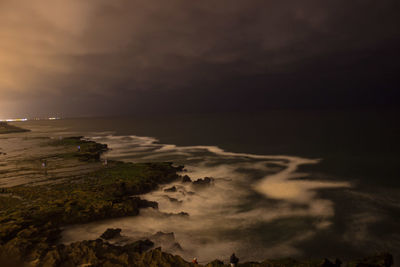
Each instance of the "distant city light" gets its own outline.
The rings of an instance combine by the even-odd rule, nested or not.
[[[32,120],[58,120],[61,118],[57,117],[51,117],[47,118],[35,118],[31,119],[25,118],[7,119],[0,119],[0,122],[18,122]]]
[[[20,121],[26,121],[29,119],[25,118],[19,118],[17,119],[12,119],[0,120],[3,121],[9,122]]]

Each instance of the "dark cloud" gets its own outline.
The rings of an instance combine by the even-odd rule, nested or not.
[[[400,24],[398,16],[400,9],[398,1],[316,1],[241,1],[237,0],[205,1],[132,1],[118,0],[114,1],[40,0],[35,2],[3,0],[0,4],[0,116],[32,114],[96,115],[144,112],[188,112],[298,107],[335,107],[365,105],[397,105],[399,81],[396,75],[399,65]]]

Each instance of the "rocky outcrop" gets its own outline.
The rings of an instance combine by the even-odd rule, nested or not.
[[[108,228],[100,237],[106,240],[113,239],[119,237],[121,237],[121,229],[119,228]]]
[[[169,251],[171,251],[180,252],[184,250],[178,242],[176,242],[175,236],[173,232],[167,233],[161,232],[157,232],[157,233],[149,237],[149,239],[155,243],[155,244],[160,246],[168,250]]]
[[[182,168],[173,167],[171,163],[127,163],[110,161],[106,167],[88,174],[82,179],[73,179],[64,183],[41,186],[20,186],[0,189],[3,194],[0,204],[0,266],[21,266],[21,262],[28,263],[32,266],[150,266],[194,266],[180,257],[162,252],[160,248],[149,250],[154,246],[153,242],[166,243],[166,248],[177,251],[184,249],[176,241],[173,233],[158,232],[152,237],[153,241],[147,240],[142,240],[122,246],[113,245],[101,239],[78,242],[67,245],[56,244],[60,238],[60,227],[70,224],[83,223],[104,219],[139,214],[139,209],[145,207],[157,208],[157,203],[131,196],[146,193],[162,184],[170,183],[182,177],[177,174]],[[56,145],[81,145],[81,150],[63,156],[66,157],[82,157],[78,154],[93,153],[87,158],[96,160],[97,156],[105,147],[93,142],[81,140],[80,136],[56,141]],[[291,259],[269,260],[259,263],[243,263],[238,266],[280,266],[325,266],[335,264],[327,260],[323,261],[298,261]],[[377,266],[388,267],[392,265],[393,259],[391,255],[386,253],[347,263],[349,267]],[[193,186],[207,186],[213,183],[213,179],[206,177],[193,182]],[[114,229],[104,233],[104,238],[111,238],[119,235],[121,229]],[[217,260],[206,266],[228,266]],[[164,216],[189,216],[182,212],[178,214],[167,214]]]
[[[72,147],[76,149],[75,153],[70,153],[65,156],[71,157],[75,157],[82,161],[99,161],[102,153],[106,152],[108,149],[107,145],[88,140],[84,140],[82,136],[77,136],[73,137],[68,137],[56,140],[53,140],[48,144],[52,146],[57,146]]]
[[[38,266],[57,266],[61,267],[84,266],[136,266],[140,267],[159,266],[165,266],[188,267],[192,265],[181,258],[161,251],[161,248],[148,251],[143,251],[151,244],[149,240],[140,241],[124,246],[115,246],[98,239],[99,240],[78,242],[65,246],[61,245],[50,251],[45,255]]]
[[[354,261],[348,262],[347,265],[349,267],[389,267],[393,265],[394,261],[393,262],[393,257],[391,254],[387,253],[380,253],[373,256],[365,257],[365,258]]]
[[[138,207],[141,208],[149,208],[158,209],[158,203],[154,201],[150,201],[143,199],[142,199],[139,197],[131,197],[134,199],[138,202]]]
[[[165,233],[160,231],[155,234],[151,236],[150,235],[150,240],[154,241],[152,242],[166,243],[170,243],[175,242],[175,236],[173,232],[167,233]]]
[[[213,184],[214,180],[215,179],[208,177],[203,178],[205,179],[198,179],[195,181],[193,183],[194,186],[209,186]]]
[[[163,196],[171,202],[171,203],[180,204],[182,203],[182,201],[172,197],[167,196]]]
[[[39,266],[78,266],[82,265],[93,266],[130,266],[134,265],[134,262],[140,262],[141,254],[153,246],[152,242],[148,240],[142,240],[123,246],[115,246],[101,240],[100,238],[96,240],[77,242],[71,244],[67,246],[63,245],[58,245],[46,253],[40,261]]]
[[[211,262],[206,265],[206,267],[214,267],[225,266],[223,261],[217,260],[215,260]]]
[[[171,163],[144,163],[137,164],[118,162],[109,162],[108,166],[88,174],[82,179],[69,181],[62,183],[38,186],[20,186],[0,189],[4,194],[0,203],[0,260],[9,256],[23,261],[52,266],[64,261],[66,257],[80,259],[72,262],[66,261],[65,266],[74,266],[75,263],[87,261],[102,264],[109,260],[98,256],[94,257],[95,251],[105,246],[112,255],[115,248],[103,243],[81,243],[75,246],[55,247],[55,243],[59,240],[59,227],[70,224],[82,223],[111,218],[138,215],[140,208],[148,207],[157,208],[157,203],[131,196],[148,192],[164,183],[169,183],[179,178],[178,171]],[[81,145],[81,151],[96,152],[91,150],[92,143],[84,142]],[[57,142],[75,143],[83,141],[78,138],[57,140]],[[116,257],[120,257],[123,253],[118,252]],[[69,157],[81,152],[73,152]],[[94,147],[102,149],[99,145]],[[142,250],[144,246],[140,246]]]
[[[181,183],[188,183],[192,182],[191,178],[187,175],[185,175],[183,176],[181,181],[183,182]]]
[[[164,192],[176,192],[177,190],[176,186],[172,186],[172,187],[164,189]]]

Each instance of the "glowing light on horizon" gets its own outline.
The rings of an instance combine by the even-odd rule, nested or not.
[[[44,119],[36,118],[31,119],[25,118],[8,119],[0,119],[0,122],[19,122],[31,120],[58,120],[61,118],[57,117],[50,117],[48,118],[42,118]]]
[[[22,121],[26,121],[29,119],[25,118],[18,118],[16,119],[10,119],[0,120],[0,121],[11,122]]]

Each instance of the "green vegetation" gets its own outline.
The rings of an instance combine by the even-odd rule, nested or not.
[[[111,161],[103,168],[88,174],[85,178],[73,179],[63,183],[37,186],[19,186],[1,189],[0,206],[0,253],[4,255],[10,255],[28,262],[36,261],[41,262],[49,251],[54,251],[56,242],[59,238],[59,227],[75,223],[84,223],[96,220],[116,217],[138,215],[140,207],[156,206],[155,203],[145,201],[132,195],[144,193],[156,188],[158,184],[169,182],[180,177],[175,173],[179,170],[170,163],[160,163],[138,164],[118,162]],[[77,138],[68,138],[52,142],[51,145],[61,145],[69,147],[80,145],[80,151],[61,153],[63,157],[75,157],[86,160],[98,160],[102,152],[106,150],[106,146]]]
[[[83,140],[81,136],[77,137],[70,137],[57,140],[53,140],[48,144],[51,146],[61,146],[65,147],[67,152],[65,152],[57,156],[64,159],[71,158],[77,158],[83,161],[96,161],[100,160],[101,153],[105,152],[107,149],[107,145],[97,143],[93,141]]]
[[[5,122],[0,122],[0,134],[16,133],[21,132],[27,132],[31,130],[24,129],[13,125],[8,124]]]

